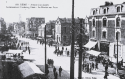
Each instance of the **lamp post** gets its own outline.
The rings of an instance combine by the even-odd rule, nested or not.
[[[45,74],[47,70],[46,69],[46,24],[45,27],[45,31],[44,35],[45,39]]]

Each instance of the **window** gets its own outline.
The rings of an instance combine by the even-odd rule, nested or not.
[[[95,19],[93,19],[93,26],[95,26]]]
[[[93,12],[93,15],[95,15],[95,9]]]
[[[93,37],[95,37],[95,31],[93,31]]]
[[[60,42],[60,38],[59,36],[59,40]]]
[[[120,7],[121,6],[117,7],[117,12],[120,12]]]
[[[104,14],[106,14],[106,9],[104,9]]]
[[[119,27],[120,25],[120,18],[118,16],[116,19],[116,27]]]
[[[117,39],[120,40],[120,32],[116,32],[116,41]]]
[[[106,31],[103,31],[102,36],[103,39],[106,39]]]
[[[103,18],[103,27],[107,27],[106,26],[107,19],[105,18]]]
[[[64,35],[63,40],[66,41],[66,36],[65,37]]]
[[[64,33],[66,33],[66,27],[64,27]]]

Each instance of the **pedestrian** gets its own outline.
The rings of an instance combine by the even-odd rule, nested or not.
[[[59,75],[61,78],[61,75],[62,69],[60,65],[59,71]]]
[[[48,75],[49,71],[47,68],[46,75]]]
[[[90,62],[89,67],[89,73],[91,73],[92,65]]]
[[[27,52],[27,45],[25,48]]]
[[[94,71],[94,63],[92,61],[92,68]]]
[[[85,67],[83,62],[83,70],[84,72],[84,67]]]
[[[98,63],[96,61],[96,66],[95,66],[97,70],[98,68]]]
[[[59,78],[58,77],[58,73],[56,71],[55,73],[55,79]]]
[[[64,50],[64,47],[62,47],[62,50]]]
[[[107,76],[109,76],[108,72],[106,70],[105,72],[104,79],[108,79]]]
[[[28,49],[30,55],[30,47],[28,45]]]
[[[69,51],[67,51],[67,56],[69,56]]]
[[[54,76],[55,78],[55,74],[56,70],[55,65],[53,69]]]

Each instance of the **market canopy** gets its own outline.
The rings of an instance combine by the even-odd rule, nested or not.
[[[92,50],[88,50],[90,51],[86,51],[86,52],[95,56],[98,56],[101,52],[96,51]]]
[[[35,64],[31,62],[25,61],[25,62],[18,66],[18,67],[21,72],[23,76],[23,78],[25,78],[35,74],[39,74],[43,75],[44,74]]]
[[[85,45],[83,46],[90,49],[93,47],[97,44],[97,42],[91,41],[90,41]]]

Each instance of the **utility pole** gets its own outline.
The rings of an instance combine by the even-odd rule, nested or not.
[[[78,75],[78,79],[82,79],[82,51],[83,53],[82,44],[82,37],[83,31],[82,33],[83,27],[82,28],[83,19],[80,19],[80,29],[79,42],[80,40],[79,45],[80,49],[79,50],[79,64],[78,62],[79,68]]]
[[[45,74],[46,72],[46,24],[45,27],[45,32],[44,36],[45,40]]]
[[[116,32],[116,36],[117,44],[117,63],[116,74],[118,73],[118,32]]]
[[[72,30],[71,28],[72,32],[72,39],[71,46],[71,50],[70,63],[70,79],[74,79],[74,0],[72,0]]]

